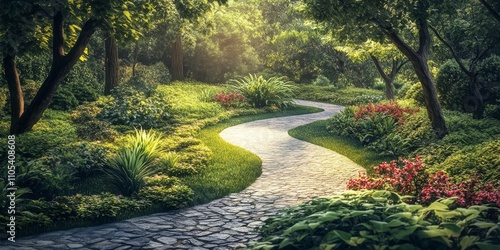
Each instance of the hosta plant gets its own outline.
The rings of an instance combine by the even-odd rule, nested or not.
[[[438,200],[428,206],[408,204],[404,202],[408,198],[389,191],[368,191],[348,191],[341,195],[332,197],[317,198],[307,203],[286,210],[279,215],[266,220],[264,225],[259,229],[262,239],[250,245],[250,249],[498,249],[500,242],[500,224],[498,220],[499,208],[487,206],[476,206],[468,208],[453,208],[455,199],[450,198]]]
[[[272,77],[266,80],[264,77],[250,74],[251,75],[238,79],[229,80],[232,90],[241,94],[242,94],[251,105],[256,108],[261,108],[274,105],[280,108],[285,108],[292,104],[293,104],[293,99],[295,95],[293,85],[282,77]]]

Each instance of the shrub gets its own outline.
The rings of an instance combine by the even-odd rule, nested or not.
[[[0,88],[0,117],[2,117],[5,115],[5,111],[4,113],[7,104],[8,96],[8,90],[4,88]]]
[[[250,74],[251,75],[236,80],[234,79],[230,81],[233,90],[242,94],[251,105],[256,108],[261,108],[274,105],[280,108],[285,108],[293,103],[294,91],[294,87],[282,77],[272,77],[268,79],[264,79],[263,77]]]
[[[202,89],[198,94],[198,99],[203,102],[213,102],[214,100],[214,96],[217,94],[215,90],[213,89]]]
[[[409,99],[414,100],[417,104],[422,105],[426,104],[425,103],[425,100],[422,87],[420,83],[416,83],[412,85],[411,86],[406,93],[404,97],[404,99]]]
[[[79,142],[74,144],[58,147],[48,153],[45,163],[55,169],[68,169],[68,172],[74,172],[74,176],[78,178],[84,178],[96,175],[100,172],[105,165],[105,160],[110,153],[107,149],[97,145],[86,142]]]
[[[159,203],[168,208],[178,208],[186,206],[193,198],[193,192],[190,188],[185,185],[181,184],[180,180],[174,177],[170,177],[163,175],[155,175],[157,176],[149,177],[145,178],[146,184],[141,190],[138,194],[138,197],[145,199],[154,203]]]
[[[241,106],[245,99],[245,97],[241,94],[235,92],[229,93],[222,92],[217,94],[213,97],[213,100],[220,103],[223,107],[227,109],[232,108],[236,108],[240,106]]]
[[[151,131],[147,132],[142,130],[138,131],[136,130],[135,136],[129,136],[126,145],[120,150],[116,156],[108,160],[108,166],[103,169],[111,178],[112,182],[120,191],[124,196],[130,196],[140,190],[144,184],[144,178],[151,175],[156,171],[153,164],[159,153],[161,151],[160,144],[161,136]]]
[[[78,106],[79,103],[74,94],[67,88],[60,87],[58,90],[54,96],[54,97],[49,107],[56,110],[60,110],[65,111],[71,110]]]
[[[152,128],[156,128],[164,126],[172,122],[171,105],[166,102],[163,95],[155,93],[150,96],[147,95],[142,92],[137,92],[126,86],[122,88],[113,89],[113,99],[103,107],[101,115],[102,119],[106,120],[115,125],[125,125],[135,127]]]
[[[98,105],[103,103],[99,102],[92,102],[80,106],[71,114],[71,118],[76,124],[77,132],[80,137],[81,138],[93,141],[96,140],[112,140],[119,134],[112,128],[110,123],[106,121],[102,121],[98,119],[103,109]]]
[[[282,213],[267,220],[259,230],[262,239],[251,245],[249,249],[425,249],[462,249],[488,247],[492,249],[499,245],[500,223],[496,216],[500,211],[497,207],[478,206],[467,209],[461,208],[453,208],[454,199],[441,199],[426,207],[419,205],[411,205],[404,202],[407,197],[401,197],[396,193],[385,191],[367,191],[355,192],[349,191],[341,195],[328,198],[317,198],[307,203],[286,210]]]
[[[331,85],[331,83],[329,79],[323,75],[319,74],[321,75],[318,75],[316,79],[313,83],[314,85],[321,86],[327,86]]]
[[[377,103],[383,100],[384,99],[382,96],[376,95],[362,95],[354,97],[352,100],[351,100],[347,102],[349,106],[350,105],[365,105],[371,103]]]
[[[72,196],[59,196],[49,202],[38,200],[32,202],[39,208],[32,211],[35,213],[42,213],[48,216],[53,221],[64,221],[73,219],[94,220],[101,218],[115,218],[122,213],[128,211],[138,211],[146,207],[149,203],[142,201],[133,200],[126,197],[118,196],[108,193],[105,193],[97,195],[90,195],[88,196],[79,194]]]
[[[498,170],[498,166],[500,166],[500,139],[495,140],[475,145],[472,150],[458,150],[452,154],[441,163],[436,165],[433,169],[439,169],[445,171],[456,178],[465,179],[469,176],[476,174],[480,176],[482,181],[500,180],[500,173]]]
[[[444,107],[453,110],[465,112],[472,112],[474,109],[475,101],[469,86],[469,80],[465,73],[460,69],[457,63],[453,60],[449,60],[441,67],[436,79],[436,85]],[[477,78],[476,80],[483,98],[486,104],[498,104],[497,100],[500,95],[499,89],[500,83],[500,56],[493,55],[481,61],[477,66]]]
[[[489,183],[482,183],[476,179],[453,183],[446,173],[439,171],[431,175],[426,169],[425,165],[421,161],[420,157],[417,156],[414,162],[407,160],[403,160],[401,167],[395,160],[390,163],[383,163],[378,166],[373,167],[374,173],[372,176],[361,175],[356,178],[350,179],[346,188],[355,190],[364,189],[383,189],[396,192],[405,195],[410,195],[415,197],[415,201],[428,204],[439,198],[446,197],[457,197],[457,205],[462,206],[468,206],[489,203],[495,203],[500,206],[500,187],[495,182]]]
[[[147,82],[150,82],[158,84],[169,84],[171,81],[171,76],[169,71],[165,64],[161,62],[160,62],[150,65],[138,65],[136,74]]]
[[[360,119],[366,120],[367,118],[373,119],[374,115],[379,114],[384,114],[390,116],[397,122],[400,124],[403,124],[407,116],[415,113],[419,111],[419,109],[413,109],[408,107],[406,108],[399,106],[397,102],[390,102],[386,104],[379,104],[375,105],[371,103],[365,106],[359,106],[357,111],[354,115],[355,118],[359,120]]]

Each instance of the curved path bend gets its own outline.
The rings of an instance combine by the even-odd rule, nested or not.
[[[329,118],[334,114],[340,112],[341,106],[305,101],[297,101],[297,104],[322,108],[324,112],[262,120],[246,123],[225,129],[220,135],[228,142],[242,147],[258,155],[262,160],[262,174],[251,186],[239,193],[230,195],[203,205],[169,212],[140,217],[95,227],[80,228],[43,234],[19,239],[14,243],[0,242],[0,249],[178,249],[232,249],[244,247],[246,243],[259,237],[253,229],[261,225],[265,219],[282,209],[305,201],[315,196],[330,195],[344,190],[346,181],[363,169],[349,159],[330,150],[290,137],[287,131],[298,126]]]

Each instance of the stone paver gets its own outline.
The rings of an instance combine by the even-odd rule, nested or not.
[[[343,191],[347,180],[364,170],[349,159],[330,150],[289,137],[287,131],[295,127],[331,117],[334,113],[338,113],[343,107],[307,101],[297,101],[298,104],[323,108],[324,112],[305,115],[268,119],[242,124],[225,129],[220,135],[228,142],[242,147],[256,154],[263,160],[263,174],[249,187],[240,193],[230,195],[206,204],[179,210],[135,218],[120,222],[107,224],[95,227],[79,228],[64,231],[60,231],[17,239],[15,243],[4,241],[0,243],[0,249],[201,249],[232,249],[243,247],[250,241],[259,238],[254,229],[262,224],[266,219],[284,208],[301,203],[315,196],[329,195]]]

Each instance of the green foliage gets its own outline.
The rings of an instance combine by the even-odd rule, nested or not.
[[[241,93],[252,106],[256,108],[261,108],[271,106],[276,106],[281,109],[288,107],[293,103],[294,91],[294,86],[282,78],[274,77],[265,80],[262,76],[253,75],[251,74],[240,79],[232,79],[230,82],[234,91]]]
[[[142,188],[137,196],[153,203],[159,203],[168,208],[178,208],[186,206],[193,198],[193,192],[190,188],[183,184],[181,184],[180,180],[174,177],[170,177],[163,175],[155,175],[157,176],[149,177],[145,178],[146,186]]]
[[[71,110],[80,105],[87,102],[92,102],[97,100],[99,95],[103,92],[102,82],[104,77],[97,73],[100,72],[100,65],[95,62],[81,62],[76,64],[72,70],[64,80],[55,95],[49,107],[53,109],[66,111]]]
[[[298,85],[297,98],[302,99],[311,100],[343,105],[359,105],[378,102],[384,99],[384,93],[378,90],[362,88],[349,87],[342,89],[332,88],[332,86],[325,86],[327,87],[312,85]]]
[[[105,165],[105,160],[110,153],[109,150],[99,145],[86,142],[79,142],[74,144],[62,146],[50,151],[47,155],[45,163],[53,169],[68,169],[68,172],[74,172],[73,176],[79,179],[82,179],[99,174],[102,169]]]
[[[100,102],[100,103],[93,102],[91,103],[85,104],[78,107],[76,109],[71,115],[71,119],[76,123],[77,132],[80,138],[85,139],[92,141],[99,140],[112,140],[119,135],[118,134],[117,131],[112,128],[110,123],[106,121],[99,120],[98,118],[103,109],[98,105],[104,103]]]
[[[453,249],[488,246],[492,249],[500,244],[499,232],[500,222],[492,215],[499,212],[498,207],[478,206],[467,208],[452,208],[456,199],[451,198],[438,200],[427,207],[419,205],[411,205],[404,202],[405,198],[388,191],[348,191],[341,195],[328,198],[317,198],[305,204],[285,210],[282,214],[268,219],[259,230],[262,237],[258,242],[251,245],[251,249],[309,249],[313,248],[328,249],[383,249],[387,248],[402,249]]]
[[[229,5],[216,8],[211,12],[208,12],[199,28],[191,32],[194,36],[194,43],[192,57],[187,58],[193,78],[197,80],[212,83],[223,82],[234,77],[259,71],[262,67],[262,63],[258,53],[258,47],[262,42],[262,16],[255,3],[246,1],[233,1]],[[188,40],[184,34],[183,40]]]
[[[115,157],[108,159],[108,165],[103,169],[111,178],[112,182],[120,191],[124,196],[130,196],[140,190],[144,185],[144,178],[151,175],[156,171],[153,164],[161,150],[160,142],[161,138],[161,135],[151,131],[136,130],[135,135],[128,137],[126,143]]]
[[[500,158],[498,157],[500,154],[500,139],[494,140],[472,146],[472,148],[468,148],[456,151],[443,161],[442,163],[435,165],[434,170],[444,170],[452,176],[454,176],[458,179],[467,179],[467,176],[477,175],[482,181],[486,182],[500,179],[500,173],[498,170],[498,166],[500,166]]]
[[[95,220],[102,218],[115,218],[122,213],[128,211],[138,211],[146,207],[149,203],[142,201],[133,200],[126,197],[118,196],[108,193],[104,193],[97,195],[91,195],[87,196],[79,194],[72,196],[60,196],[49,202],[40,200],[34,200],[33,202],[38,208],[33,212],[45,214],[53,221],[67,221],[72,219]]]
[[[136,77],[140,78],[145,82],[159,84],[167,84],[171,83],[171,76],[169,71],[165,64],[161,62],[157,62],[157,63],[150,65],[141,65],[136,66],[137,68]]]
[[[8,96],[8,89],[4,88],[0,88],[0,117],[2,117],[5,115],[5,111],[4,113],[7,104]]]
[[[454,60],[450,60],[441,66],[436,81],[437,88],[444,106],[451,110],[456,110],[464,112],[472,112],[474,109],[475,101],[469,86],[470,81],[466,74],[462,71]],[[477,68],[477,83],[485,103],[498,105],[498,99],[500,95],[499,86],[500,88],[500,74],[498,73],[500,68],[500,57],[493,55],[478,63]]]
[[[409,99],[414,100],[417,104],[422,105],[426,104],[425,103],[424,94],[423,96],[423,91],[422,87],[420,83],[416,83],[412,85],[411,86],[405,94],[404,99]]]
[[[140,84],[136,85],[132,83],[113,89],[112,94],[114,98],[105,104],[102,110],[101,115],[102,119],[106,120],[115,125],[125,125],[133,127],[156,128],[164,126],[170,123],[172,118],[171,107],[162,94],[154,92],[150,94],[138,91],[139,90],[148,92],[150,90],[147,86]]]
[[[328,86],[332,84],[330,80],[326,77],[320,74],[321,75],[318,75],[316,79],[313,83],[314,85],[321,86]]]
[[[16,152],[20,158],[28,160],[43,156],[47,151],[59,146],[69,144],[77,141],[78,138],[75,127],[71,122],[67,113],[59,111],[48,110],[43,116],[41,120],[34,126],[32,131],[16,136]],[[0,148],[0,152],[6,151],[6,147]]]

